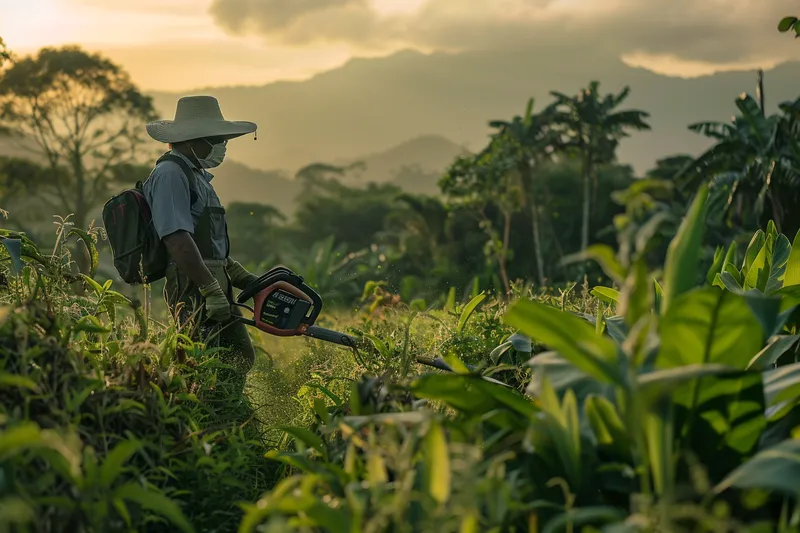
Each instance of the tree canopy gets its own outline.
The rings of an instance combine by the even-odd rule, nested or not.
[[[0,79],[0,122],[13,132],[23,147],[53,171],[63,167],[68,171],[61,179],[53,180],[47,198],[54,212],[74,215],[73,222],[80,227],[86,227],[89,212],[105,199],[116,168],[136,161],[137,149],[144,140],[142,123],[155,117],[151,98],[139,91],[125,71],[109,60],[97,54],[90,54],[73,45],[61,48],[43,48],[38,54],[15,61]]]

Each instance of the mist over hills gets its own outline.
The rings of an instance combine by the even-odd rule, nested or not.
[[[632,88],[625,107],[642,109],[651,113],[652,132],[637,133],[622,143],[618,157],[642,173],[661,157],[680,152],[698,155],[709,142],[686,128],[691,123],[706,120],[728,120],[736,111],[734,101],[741,92],[755,92],[756,72],[728,72],[688,79],[663,76],[641,68],[631,68],[618,59],[576,52],[565,58],[529,50],[505,51],[425,54],[407,51],[382,58],[353,60],[339,68],[300,82],[279,82],[257,87],[224,87],[199,89],[188,94],[212,94],[220,99],[226,118],[256,121],[259,125],[258,141],[249,136],[230,144],[231,157],[255,169],[294,171],[307,163],[356,160],[367,154],[383,152],[420,135],[443,137],[452,143],[473,150],[481,148],[490,132],[487,121],[523,113],[528,97],[535,97],[537,110],[550,102],[550,90],[574,93],[595,79],[601,81],[601,91],[617,91],[627,84]],[[792,61],[765,72],[766,101],[769,107],[797,96],[800,79],[800,64]],[[166,118],[172,118],[178,94],[153,94],[157,109]],[[374,169],[377,182],[386,169]]]
[[[229,143],[228,161],[215,171],[215,184],[225,205],[235,201],[270,203],[290,215],[301,188],[292,178],[299,168],[314,162],[345,164],[360,161],[366,165],[364,172],[345,178],[349,185],[369,182],[394,183],[410,192],[437,194],[437,177],[461,152],[483,148],[490,131],[487,121],[523,113],[528,97],[536,98],[535,111],[549,103],[552,89],[572,95],[593,80],[600,80],[602,92],[617,91],[629,84],[632,92],[623,107],[643,109],[651,114],[652,132],[638,132],[623,141],[618,154],[621,162],[633,165],[640,174],[652,167],[657,158],[678,153],[699,154],[710,142],[686,128],[690,123],[707,120],[728,120],[736,113],[735,98],[743,92],[755,93],[756,72],[729,72],[688,79],[664,76],[585,50],[570,51],[568,58],[529,50],[425,54],[408,51],[381,58],[353,60],[341,67],[298,82],[279,82],[257,87],[223,87],[199,89],[186,94],[211,94],[219,98],[227,119],[253,120],[259,124],[258,141],[246,136]],[[781,101],[793,99],[800,93],[800,62],[790,62],[765,72],[766,103],[774,110]],[[154,93],[154,101],[160,116],[171,119],[180,94]],[[25,155],[9,148],[0,138],[0,155]],[[164,146],[153,142],[154,154]],[[209,87],[221,81],[209,77]]]

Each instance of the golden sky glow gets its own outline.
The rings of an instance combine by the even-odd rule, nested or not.
[[[422,50],[463,48],[462,40],[475,34],[476,48],[486,47],[486,35],[481,35],[483,20],[500,28],[503,23],[514,24],[527,18],[532,24],[570,15],[563,20],[575,19],[576,39],[580,39],[581,26],[612,21],[616,12],[627,13],[633,23],[674,24],[676,47],[683,37],[679,19],[667,0],[445,0],[371,0],[371,11],[355,0],[336,0],[341,9],[318,8],[322,13],[301,14],[304,19],[297,23],[295,13],[289,13],[285,27],[273,28],[274,18],[268,8],[287,10],[290,4],[272,0],[260,0],[263,4],[238,0],[216,0],[224,16],[214,17],[210,9],[215,0],[0,0],[0,35],[16,54],[29,54],[46,45],[79,44],[90,50],[100,51],[123,65],[143,89],[184,90],[198,87],[243,84],[261,84],[283,79],[301,79],[342,64],[354,55],[365,56],[385,54],[406,46]],[[770,67],[790,57],[788,45],[795,45],[789,36],[752,40],[761,49],[741,52],[739,57],[726,58],[723,44],[703,43],[717,60],[684,57],[669,51],[668,36],[652,37],[657,50],[621,48],[619,56],[629,64],[676,76],[694,76],[734,68]],[[765,14],[764,3],[753,0],[696,0],[698,23],[707,24],[716,17],[736,31],[747,30],[749,21],[767,36],[782,15],[791,14],[792,1],[776,0]],[[757,21],[746,11],[758,7],[761,17]],[[248,28],[238,31],[231,28],[244,19]],[[499,41],[507,37],[501,29],[493,35]],[[697,25],[694,20],[686,20],[687,32]],[[643,29],[640,39],[646,42],[650,34]],[[641,9],[652,2],[653,13]],[[726,16],[720,18],[717,9],[722,9]]]

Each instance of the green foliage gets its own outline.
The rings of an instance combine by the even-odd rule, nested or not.
[[[555,100],[556,112],[552,120],[559,126],[562,138],[557,148],[569,151],[574,150],[579,155],[582,167],[583,185],[583,198],[580,251],[585,251],[589,245],[589,230],[592,203],[596,196],[597,167],[614,161],[619,143],[632,130],[649,130],[650,126],[646,121],[650,115],[646,112],[638,110],[617,111],[618,106],[629,96],[630,90],[627,86],[618,93],[601,96],[599,90],[599,82],[593,81],[575,96],[569,96],[555,91],[551,92]]]
[[[43,190],[37,199],[52,211],[71,214],[78,228],[88,227],[90,211],[103,203],[108,197],[117,166],[133,164],[139,146],[144,142],[142,122],[154,117],[154,110],[151,98],[141,93],[122,69],[99,54],[90,54],[73,45],[57,49],[44,47],[37,55],[16,60],[0,77],[0,124],[31,143],[44,166],[50,173],[50,178],[37,184]],[[80,255],[78,260],[83,272],[89,271]]]
[[[778,24],[778,28],[779,32],[784,33],[791,31],[794,31],[796,34],[796,38],[800,37],[800,18],[793,16],[787,16],[782,19]]]
[[[689,129],[712,139],[716,143],[683,171],[681,177],[683,188],[694,188],[700,181],[707,181],[711,187],[712,203],[716,204],[715,218],[724,218],[730,223],[752,231],[771,220],[782,230],[792,233],[800,230],[800,223],[788,207],[798,202],[796,181],[797,171],[800,166],[800,153],[797,142],[797,101],[781,103],[779,114],[767,116],[757,100],[748,94],[743,94],[735,101],[739,114],[731,123],[703,122],[690,125]]]
[[[152,331],[138,303],[85,275],[82,279],[89,292],[87,297],[77,297],[62,289],[63,277],[53,256],[46,256],[22,234],[5,239],[23,244],[13,253],[23,268],[4,271],[0,296],[5,304],[0,310],[0,473],[0,530],[15,522],[20,530],[79,531],[235,531],[241,512],[236,505],[243,499],[253,499],[273,481],[274,471],[263,458],[261,434],[249,420],[253,411],[239,398],[228,395],[226,383],[215,378],[220,364],[211,352],[174,329]],[[94,242],[81,232],[91,249]]]
[[[293,430],[297,451],[273,456],[294,466],[298,473],[250,508],[242,530],[255,532],[257,525],[301,531],[292,523],[343,530],[457,531],[473,527],[480,530],[527,531],[533,522],[548,530],[572,525],[621,526],[629,515],[644,530],[678,530],[746,528],[768,519],[777,524],[783,504],[786,528],[797,528],[797,501],[792,474],[795,464],[791,431],[776,431],[797,403],[800,374],[791,364],[779,375],[750,364],[765,348],[782,313],[791,313],[797,303],[769,305],[768,294],[729,291],[702,281],[728,262],[720,253],[710,274],[704,277],[699,259],[704,235],[708,189],[700,189],[669,248],[666,266],[659,278],[644,267],[642,254],[600,255],[611,278],[620,280],[621,291],[598,291],[617,305],[617,316],[577,314],[540,301],[520,298],[503,315],[504,322],[548,348],[529,360],[534,373],[525,397],[482,380],[451,357],[456,374],[420,376],[407,390],[395,382],[368,380],[352,388],[349,414],[338,404],[324,412],[312,434]],[[780,240],[772,225],[762,238],[756,237],[744,265],[761,273],[753,279],[786,279],[772,265],[789,263],[772,243]],[[443,407],[448,416],[440,419],[418,401]],[[739,501],[748,502],[739,508],[726,504]],[[751,474],[761,467],[765,475]]]

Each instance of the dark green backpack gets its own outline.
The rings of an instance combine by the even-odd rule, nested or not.
[[[155,230],[150,209],[143,191],[143,184],[140,180],[133,189],[127,189],[109,199],[104,206],[102,216],[112,252],[114,265],[122,280],[131,285],[150,283],[164,278],[170,259],[167,249]],[[156,165],[163,161],[173,161],[180,166],[189,183],[192,206],[197,201],[196,180],[194,172],[182,158],[168,152],[158,159]]]

